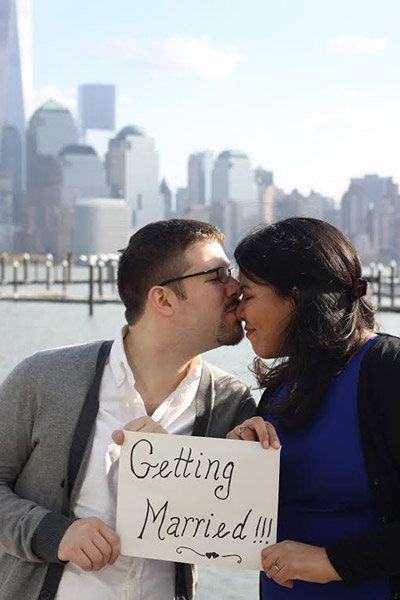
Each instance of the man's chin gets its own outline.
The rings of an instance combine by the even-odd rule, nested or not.
[[[221,329],[217,336],[217,342],[221,345],[230,346],[234,346],[240,343],[244,337],[244,331],[240,323],[237,321],[237,327],[233,328],[233,327],[228,328],[228,327],[221,328]]]

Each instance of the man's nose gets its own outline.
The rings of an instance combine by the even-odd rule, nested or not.
[[[235,278],[231,276],[228,282],[226,283],[225,287],[226,295],[231,298],[232,297],[239,297],[240,293],[240,288],[239,283]]]

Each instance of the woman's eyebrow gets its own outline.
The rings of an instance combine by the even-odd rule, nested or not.
[[[251,286],[247,284],[240,284],[240,289],[242,290],[247,289],[251,289]]]

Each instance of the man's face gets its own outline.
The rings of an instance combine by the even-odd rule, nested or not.
[[[222,345],[234,345],[239,343],[243,337],[243,328],[236,316],[236,308],[239,296],[239,286],[237,281],[231,277],[227,283],[220,283],[214,273],[188,278],[181,281],[185,292],[186,298],[180,301],[179,308],[179,319],[189,342],[193,342],[194,347],[198,346],[197,352],[203,352]],[[189,266],[182,275],[186,275],[223,266],[229,266],[229,261],[221,245],[217,242],[209,242],[205,241],[194,244],[185,251],[185,258]]]

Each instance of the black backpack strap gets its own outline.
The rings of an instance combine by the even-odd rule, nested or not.
[[[69,510],[69,499],[81,463],[84,455],[89,437],[93,426],[95,422],[99,406],[99,392],[105,364],[107,360],[113,341],[107,341],[102,343],[97,355],[96,370],[94,378],[87,394],[78,419],[71,445],[68,463],[66,484],[64,488],[68,498],[68,512]]]
[[[84,454],[91,430],[95,422],[99,405],[99,393],[101,381],[106,361],[108,357],[113,341],[106,341],[100,346],[97,357],[95,375],[88,391],[77,422],[70,449],[67,471],[67,477],[65,481],[62,506],[62,513],[67,516],[69,515],[69,507],[70,495]],[[65,563],[50,563],[48,567],[45,579],[42,587],[38,596],[38,600],[53,600],[57,592],[62,575]]]
[[[98,352],[96,364],[96,371],[98,370],[100,366],[102,366],[109,354],[112,346],[113,344],[113,340],[107,340],[102,343]]]
[[[193,436],[199,436],[203,437],[207,435],[210,426],[214,404],[214,393],[213,376],[207,364],[203,362],[199,386],[196,396],[196,415],[192,433]]]

